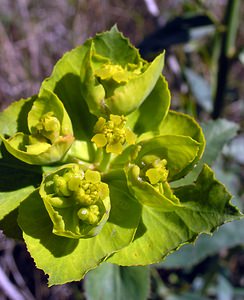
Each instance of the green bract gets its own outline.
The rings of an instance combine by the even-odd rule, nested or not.
[[[98,116],[109,114],[126,115],[130,113],[140,106],[152,90],[160,75],[164,64],[164,54],[159,55],[152,63],[145,62],[139,55],[138,50],[133,47],[114,27],[109,34],[104,33],[95,37],[89,44],[89,48],[86,55],[85,63],[85,67],[81,69],[82,93],[84,98],[88,105],[90,112]]]
[[[73,136],[73,132],[71,122],[67,113],[62,103],[52,91],[44,90],[36,97],[33,97],[27,101],[31,103],[32,105],[29,111],[23,111],[25,116],[21,115],[21,118],[27,118],[27,128],[21,132],[18,132],[8,138],[2,137],[3,142],[7,150],[15,157],[29,164],[38,164],[36,165],[50,164],[61,160],[70,147],[74,139]],[[16,119],[20,116],[12,114]]]
[[[203,155],[205,140],[200,126],[191,116],[169,110],[170,96],[166,80],[161,74],[165,57],[162,53],[150,63],[142,59],[139,53],[114,26],[110,31],[98,35],[63,56],[57,63],[50,77],[43,81],[38,95],[15,102],[0,114],[0,135],[2,140],[0,162],[0,183],[0,223],[5,233],[12,237],[23,239],[37,266],[48,274],[50,285],[81,279],[87,272],[105,261],[121,265],[145,265],[157,262],[182,245],[194,241],[201,232],[210,233],[223,223],[242,217],[240,213],[230,202],[231,196],[222,184],[215,178],[212,170],[205,164],[196,181],[187,186],[181,185],[181,179],[191,172]]]

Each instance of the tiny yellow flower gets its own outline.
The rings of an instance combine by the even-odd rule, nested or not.
[[[90,140],[95,143],[98,148],[106,147],[106,152],[111,153],[120,154],[123,150],[123,145],[126,143],[130,145],[135,143],[136,136],[129,128],[125,127],[126,122],[126,118],[124,116],[120,116],[111,114],[109,120],[107,121],[102,117],[99,118],[94,127],[95,136]]]
[[[145,174],[148,178],[151,184],[156,184],[160,182],[165,182],[167,179],[169,171],[166,168],[167,161],[165,159],[161,160],[158,159],[153,162],[152,167],[147,170]]]

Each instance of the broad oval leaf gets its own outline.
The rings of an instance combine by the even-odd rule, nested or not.
[[[153,155],[161,159],[165,159],[167,162],[167,168],[169,171],[168,181],[172,181],[185,175],[187,171],[187,167],[193,163],[198,155],[200,144],[189,136],[173,135],[162,135],[150,139],[141,141],[139,144],[141,148],[135,161],[135,163],[140,164],[144,156]]]
[[[200,233],[210,233],[223,223],[236,219],[240,219],[241,215],[237,208],[230,204],[230,200],[231,196],[222,184],[216,180],[213,173],[209,167],[205,165],[196,182],[190,186],[180,188],[175,191],[176,196],[180,199],[182,206],[176,207],[174,211],[168,212],[161,211],[152,207],[147,206],[143,206],[142,217],[141,222],[134,240],[129,246],[116,253],[106,260],[109,262],[121,265],[145,265],[155,263],[160,261],[167,255],[184,244],[194,241]]]
[[[79,280],[90,270],[98,266],[106,257],[128,245],[133,239],[137,228],[141,213],[141,206],[129,197],[126,190],[122,189],[123,193],[118,193],[119,188],[123,187],[123,183],[118,179],[118,188],[116,182],[110,182],[110,188],[111,208],[109,221],[104,226],[102,230],[97,236],[86,239],[72,239],[59,236],[52,233],[52,223],[46,210],[38,191],[31,194],[20,206],[18,219],[19,225],[23,231],[23,236],[27,246],[28,250],[32,256],[38,268],[43,269],[49,276],[49,285],[59,284],[63,284],[70,281]]]

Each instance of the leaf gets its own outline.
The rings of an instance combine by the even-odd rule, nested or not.
[[[213,110],[212,98],[210,85],[209,84],[204,78],[192,70],[188,68],[185,68],[184,73],[185,75],[191,90],[196,100],[196,101],[205,111],[210,112]]]
[[[242,217],[237,209],[229,203],[231,197],[222,184],[217,181],[209,167],[205,165],[196,182],[190,186],[180,188],[175,191],[175,195],[180,199],[182,206],[176,207],[174,211],[167,212],[147,206],[143,206],[141,222],[133,242],[125,248],[112,255],[107,261],[121,265],[145,265],[158,262],[171,252],[175,250],[184,244],[194,241],[200,233],[210,233],[222,224]]]
[[[105,57],[109,55],[109,57],[113,63],[117,63],[123,65],[130,63],[135,64],[139,62],[140,56],[138,50],[131,44],[127,38],[126,38],[118,31],[117,26],[113,26],[109,31],[97,34],[93,39],[96,51],[101,55]]]
[[[95,157],[95,151],[94,144],[91,143],[87,141],[74,140],[74,141],[63,160],[63,161],[68,162],[72,162],[75,160],[73,159],[78,159],[84,162],[90,162],[94,161]]]
[[[187,136],[173,135],[162,135],[150,139],[141,141],[139,144],[142,147],[136,159],[136,163],[140,163],[144,156],[149,155],[154,155],[161,159],[166,159],[167,163],[166,167],[169,171],[169,175],[168,180],[171,181],[175,180],[185,175],[185,171],[189,165],[192,165],[192,163],[195,159],[199,151],[200,145],[198,142]]]
[[[203,156],[201,160],[191,173],[190,173],[184,178],[171,184],[172,187],[175,187],[191,183],[195,180],[200,172],[202,167],[205,163],[211,166],[220,153],[224,145],[236,135],[238,129],[238,125],[232,122],[223,119],[219,119],[214,121],[212,120],[202,125],[203,130],[206,140],[206,147]]]
[[[72,131],[72,127],[68,116],[64,109],[62,104],[58,98],[52,93],[48,91],[43,91],[39,98],[35,96],[26,100],[21,100],[18,104],[12,105],[7,110],[2,113],[0,118],[4,121],[6,117],[11,117],[11,121],[8,120],[7,123],[12,123],[11,128],[17,128],[15,132],[10,134],[10,128],[5,128],[0,136],[8,152],[17,158],[29,164],[49,164],[57,161],[61,159],[70,147],[73,141]],[[61,127],[56,134],[54,140],[50,139],[49,136],[38,136],[39,132],[33,132],[40,122],[40,118],[46,113],[53,113],[58,115],[59,121],[56,118],[54,119],[61,123]],[[51,145],[46,139],[51,140]],[[4,135],[8,135],[9,138],[5,138]],[[48,129],[47,133],[53,132]],[[30,133],[34,133],[33,137]],[[53,111],[49,111],[50,108]]]
[[[121,115],[122,114],[126,115],[130,113],[139,107],[150,93],[155,85],[162,71],[164,64],[164,53],[155,58],[153,62],[149,65],[145,72],[136,77],[132,79],[125,85],[123,85],[114,90],[114,94],[105,101],[112,113]],[[128,101],[130,98],[133,94],[133,101]]]
[[[167,83],[164,77],[160,76],[156,84],[151,92],[139,108],[134,112],[128,116],[128,124],[132,129],[134,126],[134,132],[138,135],[148,131],[152,131],[159,132],[159,127],[162,122],[167,115],[170,104],[170,94]]]
[[[136,166],[132,166],[128,171],[128,186],[133,194],[137,201],[143,205],[151,206],[160,210],[167,211],[174,211],[175,207],[180,205],[179,200],[174,196],[172,192],[169,188],[168,182],[161,183],[162,191],[160,191],[160,188],[157,188],[150,184],[150,183],[143,180],[139,177],[139,168]]]
[[[173,111],[169,111],[165,119],[162,123],[160,127],[160,134],[163,135],[181,135],[191,137],[191,138],[199,143],[199,150],[196,157],[195,158],[181,173],[185,174],[191,170],[199,160],[202,157],[205,146],[205,139],[203,133],[203,132],[200,126],[191,116],[178,112]]]
[[[28,164],[39,165],[51,164],[61,160],[69,149],[73,141],[73,136],[69,135],[64,137],[60,136],[52,145],[48,144],[45,148],[46,143],[38,142],[32,146],[36,146],[35,151],[27,152],[21,149],[23,145],[31,146],[26,144],[30,142],[28,142],[28,136],[22,133],[16,133],[12,138],[6,139],[2,137],[3,142],[8,152],[20,160]]]
[[[13,102],[9,107],[2,112],[0,114],[0,135],[4,136],[5,135],[12,136],[17,132],[22,132],[27,133],[28,131],[27,116],[32,106],[33,102],[36,98],[36,96],[34,96],[27,99],[21,99],[17,102]]]
[[[39,167],[31,167],[24,163],[19,161],[15,158],[10,155],[3,146],[1,148],[3,157],[0,160],[0,221],[8,214],[18,207],[23,200],[36,189],[34,186],[40,182],[41,178],[41,171]]]
[[[180,249],[176,252],[169,255],[166,259],[160,266],[167,268],[190,268],[196,265],[202,261],[209,256],[214,255],[218,253],[224,249],[228,249],[236,246],[242,244],[242,241],[244,241],[244,234],[243,230],[244,220],[237,220],[230,223],[222,225],[212,236],[204,235],[200,236],[194,245],[185,245]]]
[[[53,92],[48,90],[42,89],[37,98],[34,102],[32,107],[28,115],[28,124],[30,133],[35,133],[36,126],[40,123],[40,119],[48,113],[52,113],[58,120],[60,124],[60,128],[56,135],[60,136],[73,135],[73,133],[71,121],[62,103],[59,99]]]
[[[18,212],[18,208],[15,209],[8,214],[1,220],[0,221],[0,227],[4,234],[5,235],[9,238],[18,239],[18,240],[22,240],[22,232],[17,222]]]
[[[1,220],[9,213],[19,206],[22,201],[33,192],[35,188],[32,186],[29,186],[25,187],[16,191],[5,192],[1,192],[0,195],[0,207],[1,205],[0,220]]]
[[[150,284],[149,267],[121,267],[111,264],[103,263],[96,269],[91,271],[86,275],[85,280],[85,288],[86,296],[88,300],[97,300],[101,299],[114,300],[122,300],[133,299],[144,300],[148,299]]]
[[[205,152],[203,158],[204,163],[206,163],[210,165],[215,161],[218,155],[221,151],[224,145],[228,142],[236,135],[239,128],[239,127],[236,123],[223,119],[217,119],[219,120],[212,121],[202,124],[203,131],[206,137],[207,143]]]
[[[201,235],[194,245],[185,245],[175,253],[173,253],[167,257],[165,261],[161,265],[165,268],[190,268],[194,266],[202,261],[209,256],[214,255],[218,253],[224,249],[227,249],[243,244],[244,238],[244,234],[243,230],[244,220],[237,220],[230,223],[222,225],[212,236],[205,235]],[[232,172],[225,172],[221,169],[219,164],[216,170],[216,164],[214,169],[216,176],[234,195],[237,193],[236,186],[236,181],[237,179]],[[233,200],[234,203],[239,203],[241,208],[241,201],[236,195]]]
[[[243,157],[244,149],[244,137],[243,133],[242,135],[240,134],[227,145],[225,146],[223,150],[223,154],[229,157],[230,157],[240,164],[244,164],[244,155]]]
[[[49,276],[49,285],[60,284],[70,281],[79,280],[90,270],[98,266],[107,256],[129,244],[133,238],[139,221],[141,209],[139,205],[124,194],[118,194],[116,189],[114,190],[111,184],[110,188],[111,206],[110,219],[104,226],[101,232],[95,237],[86,239],[72,239],[58,236],[52,233],[52,223],[47,213],[43,203],[37,191],[30,195],[21,205],[19,211],[19,225],[23,231],[23,236],[28,249],[35,261],[37,267],[43,269]]]
[[[137,50],[122,35],[114,26],[111,30],[98,35],[93,39],[89,45],[90,48],[84,60],[84,63],[81,69],[81,81],[82,85],[81,89],[83,96],[87,103],[91,113],[98,116],[103,116],[107,114],[127,115],[139,107],[150,93],[154,87],[161,73],[164,63],[164,53],[155,58],[153,62],[148,63],[141,59]]]
[[[89,112],[87,105],[81,93],[81,89],[80,70],[87,52],[90,41],[88,40],[85,44],[72,50],[72,51],[66,53],[56,64],[50,77],[43,81],[41,86],[41,90],[46,89],[53,91],[63,103],[66,110],[72,122],[73,129],[75,138],[81,140],[91,141],[90,140],[93,134],[93,127],[96,121],[96,118],[92,116]]]

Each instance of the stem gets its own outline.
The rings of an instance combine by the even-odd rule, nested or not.
[[[100,163],[99,167],[100,171],[106,173],[108,171],[110,164],[111,157],[111,153],[107,153],[105,149],[103,149],[103,158],[101,162]]]
[[[239,8],[240,0],[229,0],[227,4],[226,9],[224,21],[224,25],[226,29],[221,35],[220,46],[221,47],[218,59],[218,67],[216,83],[216,90],[214,94],[214,107],[212,115],[213,119],[217,119],[221,114],[223,110],[224,106],[224,98],[226,89],[228,72],[229,70],[231,57],[233,56],[234,42],[238,25],[238,13]]]
[[[96,152],[95,161],[94,159],[94,164],[98,164],[102,161],[103,157],[103,149],[102,148],[98,148]]]

